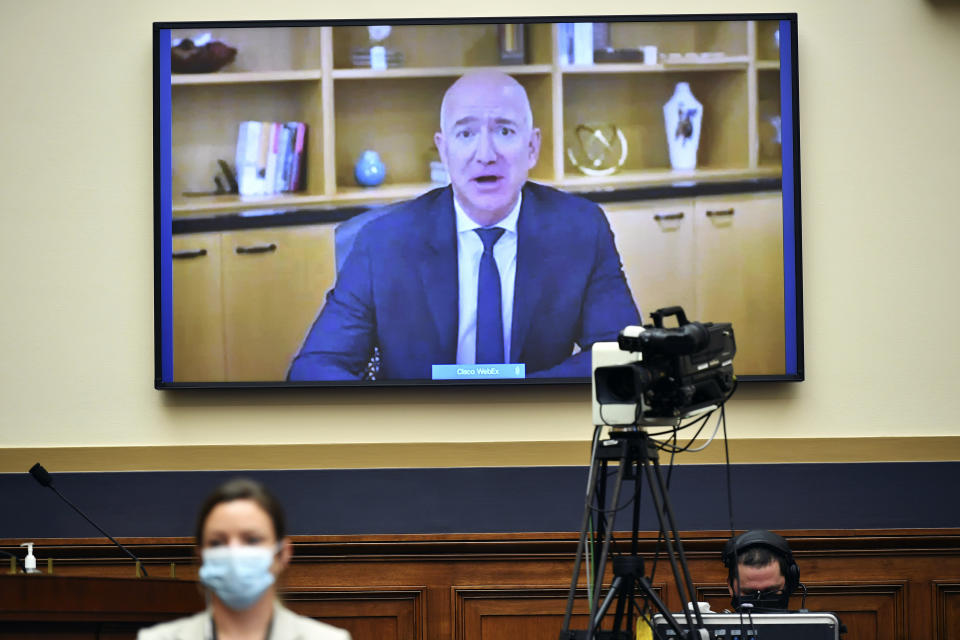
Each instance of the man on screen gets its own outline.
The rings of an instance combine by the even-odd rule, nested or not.
[[[586,200],[526,180],[538,159],[541,141],[524,87],[505,73],[483,71],[462,76],[446,91],[441,108],[441,124],[435,142],[452,184],[390,207],[360,230],[324,306],[290,368],[288,379],[312,381],[361,379],[375,345],[382,354],[378,379],[430,379],[434,364],[525,364],[527,377],[589,377],[590,349],[593,342],[615,340],[622,327],[639,323],[639,315],[625,280],[609,226],[600,207]]]

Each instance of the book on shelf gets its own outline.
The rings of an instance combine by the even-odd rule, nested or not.
[[[254,121],[244,121],[239,126],[235,162],[235,166],[238,184],[239,195],[256,195],[257,162],[261,123]]]
[[[597,29],[597,23],[558,23],[558,30],[560,65],[588,65],[594,63],[593,53],[595,46],[595,40],[603,44],[610,35],[602,29]]]
[[[296,122],[297,129],[294,144],[294,154],[291,181],[291,191],[299,191],[306,187],[303,171],[305,167],[306,133],[306,124],[302,122]]]
[[[266,123],[267,137],[265,160],[264,188],[265,194],[271,194],[276,193],[276,175],[277,161],[279,154],[279,123],[274,122]]]
[[[261,122],[260,131],[260,136],[257,148],[256,179],[254,186],[255,195],[267,195],[271,192],[266,188],[266,176],[270,144],[270,140],[272,133],[272,123],[268,122]]]
[[[304,177],[306,122],[276,122],[244,121],[239,124],[235,158],[239,192],[241,196],[261,196],[301,190],[306,186]]]
[[[594,49],[593,40],[594,32],[593,23],[575,23],[573,30],[573,64],[578,65],[593,64],[593,53]]]

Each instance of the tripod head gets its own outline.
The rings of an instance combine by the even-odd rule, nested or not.
[[[614,576],[625,579],[637,580],[645,575],[645,567],[643,558],[637,556],[631,555],[629,556],[617,556],[613,558],[612,563]]]

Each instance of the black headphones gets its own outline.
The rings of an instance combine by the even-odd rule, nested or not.
[[[722,556],[723,565],[732,571],[735,558],[739,556],[749,547],[758,546],[766,547],[785,560],[786,564],[785,579],[785,587],[788,593],[792,593],[799,585],[800,581],[799,569],[795,561],[791,550],[787,542],[783,537],[768,530],[756,529],[751,530],[729,539],[725,545]]]

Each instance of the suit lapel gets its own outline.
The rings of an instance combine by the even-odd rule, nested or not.
[[[203,612],[192,617],[180,628],[176,632],[176,636],[177,640],[212,640],[214,636],[213,633],[213,627],[212,610],[208,609]]]
[[[516,362],[521,360],[521,352],[542,292],[542,283],[550,280],[544,272],[546,262],[543,258],[548,252],[547,230],[550,212],[539,210],[534,194],[528,189],[524,189],[520,213],[517,225],[517,262],[514,297],[510,361]]]
[[[295,616],[278,602],[274,605],[274,612],[270,637],[285,640],[298,640],[302,638]]]
[[[458,299],[459,295],[456,228],[451,187],[446,187],[423,213],[423,225],[420,230],[425,234],[424,247],[417,262],[421,283],[444,360],[451,362],[455,361],[458,326]]]

